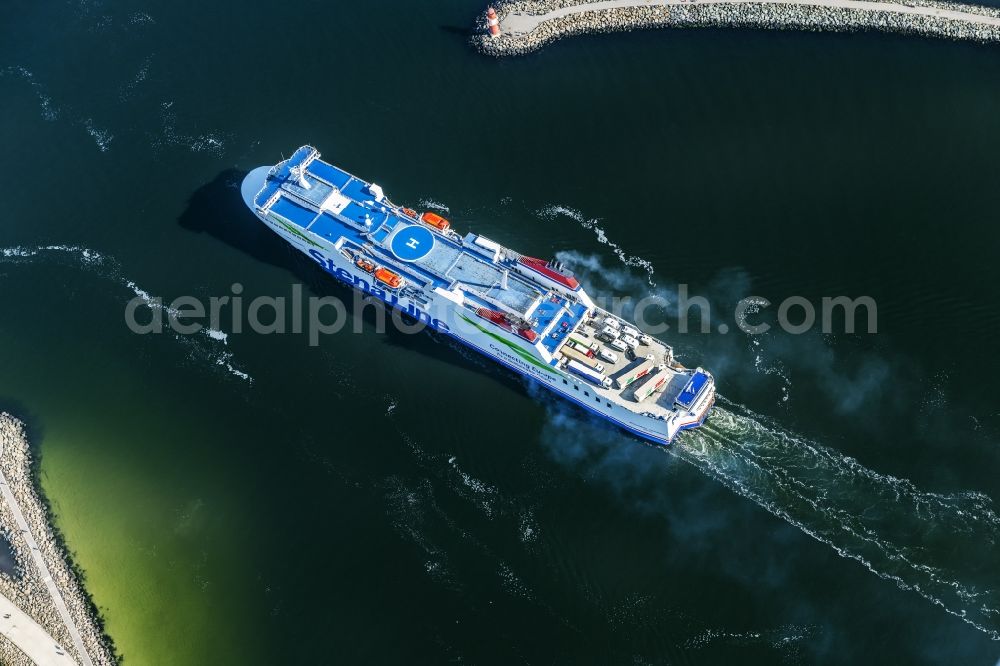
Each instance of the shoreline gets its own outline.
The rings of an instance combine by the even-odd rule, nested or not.
[[[103,666],[118,663],[110,638],[104,633],[99,612],[82,586],[83,576],[73,563],[63,540],[52,525],[50,507],[41,496],[37,461],[32,455],[25,433],[24,424],[9,414],[0,412],[0,478],[8,484],[0,504],[0,526],[13,551],[19,574],[16,578],[0,573],[0,592],[42,627],[78,664],[96,664]],[[5,637],[0,641],[0,662],[7,664],[29,664],[34,663],[9,639]],[[26,535],[19,519],[25,522],[29,531]],[[16,506],[10,506],[9,497],[14,499]],[[41,573],[47,571],[49,579]]]
[[[836,32],[879,31],[985,43],[1000,43],[1000,8],[925,0],[721,0],[613,0],[607,3],[588,0],[502,0],[495,6],[501,32],[496,38],[487,34],[485,18],[480,18],[472,43],[482,53],[496,57],[526,55],[562,38],[577,35],[661,28],[722,27]]]

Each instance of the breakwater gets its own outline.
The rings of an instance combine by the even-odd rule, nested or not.
[[[36,485],[31,453],[22,423],[9,414],[0,413],[0,529],[10,544],[17,566],[17,576],[0,574],[0,593],[36,622],[79,664],[97,664],[102,666],[116,663],[114,652],[98,621],[96,610],[85,594],[78,578],[72,569],[65,549],[53,529]],[[0,664],[32,664],[27,656],[6,638],[0,641]]]
[[[753,0],[608,0],[601,2],[574,0],[513,0],[495,5],[500,31],[498,36],[488,35],[485,13],[471,41],[481,52],[498,57],[530,53],[553,41],[572,35],[667,27],[738,27],[824,31],[852,31],[873,30],[984,42],[1000,42],[1000,8],[926,0]]]

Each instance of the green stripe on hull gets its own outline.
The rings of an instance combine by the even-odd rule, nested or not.
[[[286,221],[276,213],[272,212],[270,214],[270,218],[287,230],[290,233],[298,237],[304,241],[317,248],[321,248],[322,246],[312,240],[293,226],[292,223]]]
[[[472,325],[485,334],[508,347],[513,351],[523,360],[547,372],[558,374],[549,366],[542,362],[525,350],[512,342],[505,339],[497,333],[491,331],[472,320],[463,314],[458,314],[461,318]]]

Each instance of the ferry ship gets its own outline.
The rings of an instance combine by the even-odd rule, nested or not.
[[[714,376],[702,368],[687,369],[675,360],[671,346],[638,330],[634,324],[596,306],[577,278],[558,262],[526,256],[481,235],[457,233],[447,220],[434,212],[419,212],[390,202],[379,185],[361,179],[322,160],[317,149],[305,145],[277,165],[257,167],[246,176],[240,189],[245,203],[261,221],[335,277],[472,348],[517,373],[525,375],[564,398],[646,440],[663,445],[670,444],[681,431],[702,425],[715,400]]]

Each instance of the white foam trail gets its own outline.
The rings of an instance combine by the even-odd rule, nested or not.
[[[934,544],[943,539],[956,551],[987,559],[1000,536],[1000,519],[994,511],[992,498],[977,492],[942,494],[921,491],[912,482],[870,470],[856,460],[788,431],[741,406],[721,400],[703,428],[686,433],[676,445],[665,450],[830,547],[843,557],[853,559],[879,577],[914,592],[998,641],[1000,634],[995,624],[1000,604],[1000,592],[992,580],[971,580],[978,565]]]
[[[677,445],[665,450],[838,552],[840,556],[855,560],[877,576],[916,593],[994,639],[1000,641],[1000,592],[997,580],[973,580],[977,570],[991,572],[989,556],[1000,540],[1000,522],[990,497],[978,492],[940,494],[921,491],[912,482],[867,469],[854,459],[791,432],[744,407],[730,404],[721,397],[706,426],[685,434]],[[645,267],[652,286],[652,265],[637,257],[628,257],[599,226],[576,209],[551,205],[538,213],[545,218],[567,217],[595,232],[599,241],[610,245],[624,265]],[[791,384],[783,366],[765,361],[759,348],[755,365],[760,373],[778,375],[784,382],[782,402],[787,401]],[[577,419],[564,419],[555,414],[551,422],[559,428],[577,427]],[[580,264],[589,258],[571,252],[564,258]],[[934,405],[944,399],[938,392],[927,398]],[[953,563],[951,550],[960,550],[964,557]],[[946,546],[933,542],[947,534]],[[986,558],[987,562],[975,562],[975,557]]]
[[[236,368],[230,361],[232,355],[228,353],[221,357],[217,360],[217,364],[225,367],[229,373],[245,381],[252,383],[253,379],[249,374]]]
[[[529,508],[522,514],[519,525],[519,534],[522,542],[527,543],[531,543],[537,541],[540,530],[534,515],[533,510]]]
[[[161,299],[155,298],[133,281],[122,276],[118,262],[93,249],[70,245],[47,245],[30,247],[20,246],[0,248],[0,263],[15,264],[43,260],[47,258],[60,258],[68,259],[80,268],[93,270],[103,277],[113,281],[130,291],[151,309],[159,309],[169,316],[180,314],[175,310],[163,305]],[[253,378],[234,364],[234,355],[226,350],[219,350],[214,343],[221,343],[224,348],[228,343],[228,335],[221,331],[206,327],[201,329],[197,337],[183,336],[168,328],[175,339],[189,345],[194,345],[192,352],[193,358],[207,361],[212,365],[222,367],[231,375],[252,384]],[[201,340],[212,340],[207,345]]]
[[[785,368],[781,362],[777,361],[770,364],[765,359],[762,341],[763,335],[747,336],[747,341],[754,354],[754,367],[760,374],[777,376],[782,380],[783,384],[781,388],[782,394],[781,402],[788,402],[792,385],[791,381]],[[749,306],[743,311],[738,313],[737,325],[740,330],[745,330],[751,317],[758,315],[763,307],[767,306],[767,300],[759,297],[750,296],[745,299]]]
[[[224,332],[215,329],[209,328],[204,329],[205,334],[214,340],[220,341],[224,344],[228,344],[228,335]]]
[[[36,252],[30,249],[21,247],[12,247],[10,248],[5,248],[2,250],[4,258],[25,258],[33,256]]]
[[[467,501],[477,506],[487,518],[493,518],[499,513],[504,513],[507,508],[504,504],[499,488],[473,476],[464,470],[458,463],[458,457],[453,455],[445,456],[429,453],[416,441],[400,429],[400,435],[406,443],[417,461],[423,466],[446,480],[450,489]],[[394,397],[387,395],[385,399],[387,403],[387,416],[393,419],[397,403]]]
[[[111,142],[115,137],[110,131],[96,127],[92,118],[89,118],[83,121],[83,125],[86,129],[88,133],[94,140],[101,152],[108,152]]]
[[[432,199],[428,198],[424,198],[419,201],[420,206],[422,207],[436,210],[441,211],[446,213],[450,213],[450,208],[446,205],[442,203]]]
[[[810,626],[786,625],[774,630],[754,631],[730,631],[722,629],[707,629],[684,642],[684,647],[688,649],[701,649],[717,643],[732,645],[750,645],[759,644],[768,645],[776,649],[791,650],[797,650],[797,644],[816,633],[815,627]]]
[[[499,562],[497,574],[501,582],[503,588],[509,595],[522,598],[530,601],[534,601],[535,597],[530,589],[514,572],[504,561]]]
[[[657,449],[686,463],[834,550],[839,556],[854,560],[880,578],[918,595],[994,639],[1000,641],[1000,582],[995,565],[1000,537],[1000,521],[991,498],[981,492],[967,491],[944,494],[924,491],[908,480],[870,470],[855,459],[788,430],[762,416],[719,396],[717,405],[703,427],[684,433],[672,447]],[[545,394],[539,395],[549,410],[548,426],[551,430],[545,440],[556,458],[566,463],[587,465],[616,487],[622,482],[619,470],[607,466],[617,447],[627,444],[610,430],[595,432],[593,437],[580,435],[581,416]]]
[[[54,105],[51,98],[47,93],[45,89],[35,78],[34,74],[29,70],[22,66],[11,66],[0,70],[0,77],[5,76],[13,76],[21,79],[27,82],[36,96],[42,111],[42,118],[47,121],[51,122],[56,120],[59,115],[59,111]]]
[[[576,209],[560,205],[550,205],[538,211],[537,214],[544,219],[555,219],[561,216],[567,217],[577,222],[583,228],[592,231],[599,242],[611,248],[614,253],[623,264],[630,267],[637,267],[643,269],[646,273],[649,286],[655,288],[656,284],[653,280],[654,270],[651,262],[635,255],[629,255],[616,243],[610,240],[605,230],[598,224],[599,218],[587,219],[582,212]]]
[[[155,24],[155,20],[148,13],[142,12],[136,12],[129,16],[128,24],[132,26],[137,26]]]
[[[133,79],[122,86],[119,92],[119,99],[124,102],[131,98],[137,87],[147,79],[149,70],[152,60],[152,54],[144,58],[136,74]]]
[[[456,457],[449,457],[448,464],[460,479],[464,487],[472,492],[472,495],[465,494],[460,488],[455,487],[454,489],[476,503],[488,518],[494,517],[494,502],[500,493],[497,488],[470,475],[458,466]]]
[[[51,97],[46,91],[45,87],[37,81],[35,75],[29,70],[22,66],[11,66],[0,70],[0,77],[11,76],[19,78],[27,82],[37,98],[42,110],[42,119],[52,122],[58,119],[61,112],[54,104]],[[101,152],[107,152],[114,137],[110,130],[98,127],[93,118],[78,118],[72,122],[84,128]]]
[[[192,152],[199,153],[206,152],[220,157],[225,150],[225,137],[219,132],[206,132],[198,134],[190,134],[181,131],[177,128],[178,118],[172,101],[161,102],[161,111],[162,129],[161,136],[154,139],[153,148],[159,148],[165,145],[183,147]]]
[[[754,348],[754,367],[760,373],[766,375],[771,375],[779,377],[783,383],[781,387],[782,395],[781,402],[788,402],[792,385],[791,381],[783,364],[779,361],[775,361],[770,364],[764,359],[761,339],[759,337],[748,337],[748,344]]]
[[[390,477],[386,482],[385,497],[387,516],[390,522],[399,535],[413,543],[422,550],[425,558],[425,571],[431,579],[450,588],[459,589],[460,585],[451,569],[448,553],[443,547],[439,546],[431,535],[435,524],[442,521],[450,525],[450,520],[437,503],[429,480],[423,479],[412,484],[397,477]]]

